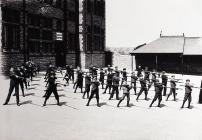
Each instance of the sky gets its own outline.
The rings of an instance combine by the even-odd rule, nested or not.
[[[202,37],[202,0],[106,0],[106,43],[107,47],[135,47],[142,44],[148,43],[158,38],[162,29],[162,35],[182,35],[184,32],[186,36]]]

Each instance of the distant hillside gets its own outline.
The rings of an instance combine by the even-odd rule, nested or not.
[[[110,47],[106,49],[109,50],[112,52],[116,54],[125,55],[130,55],[128,54],[134,50],[134,48],[130,47],[116,47],[118,48],[114,47]]]

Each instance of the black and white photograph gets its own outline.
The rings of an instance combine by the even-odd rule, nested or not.
[[[202,140],[202,11],[202,0],[0,0],[0,140]]]

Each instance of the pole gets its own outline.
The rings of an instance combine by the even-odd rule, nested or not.
[[[201,104],[202,104],[202,82],[201,80],[201,84],[200,89],[201,87],[199,95],[199,99],[198,103]]]
[[[93,41],[94,43],[93,38],[93,31],[94,33],[93,28],[93,14],[94,10],[93,12],[94,8],[94,2],[96,1],[91,1],[91,14],[90,12],[91,16],[91,64],[93,64],[93,57],[92,59],[93,55]]]
[[[132,59],[132,72],[133,70],[133,55],[131,53]]]
[[[25,22],[26,18],[25,20],[26,16],[25,18],[26,14],[25,16],[26,8],[26,0],[23,0],[23,50],[24,62],[28,61],[27,60],[27,52],[28,54],[27,49],[25,45],[26,45],[26,34],[25,36],[26,30],[26,20]]]
[[[156,66],[155,67],[156,71],[158,71],[158,56],[156,54],[156,61],[155,62]]]
[[[64,15],[63,19],[64,17],[64,42],[63,46],[64,44],[64,48],[65,62],[65,66],[66,64],[66,55],[68,50],[67,47],[68,46],[67,43],[67,2],[68,1],[64,0],[64,6],[63,11]]]

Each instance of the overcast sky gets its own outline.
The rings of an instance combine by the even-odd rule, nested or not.
[[[202,0],[106,0],[106,43],[107,47],[135,47],[141,44],[150,42],[158,38],[162,28],[163,35],[182,35],[182,33],[185,33],[185,36],[202,36]]]

